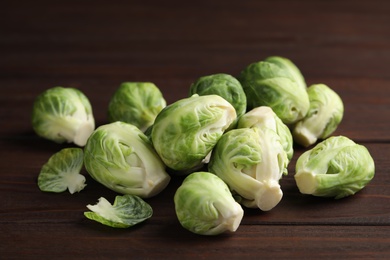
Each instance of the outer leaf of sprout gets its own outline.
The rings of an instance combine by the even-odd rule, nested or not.
[[[208,172],[195,172],[188,175],[185,179],[182,184],[177,190],[174,196],[175,210],[179,221],[183,227],[194,233],[202,235],[217,235],[228,231],[235,232],[240,224],[244,213],[242,208],[234,199],[228,187],[220,178],[213,174]]]
[[[158,113],[166,106],[166,102],[161,92],[155,84],[148,82],[123,82],[115,92],[109,103],[108,112],[109,122],[121,121],[130,123],[138,127],[143,132],[152,125]]]
[[[103,125],[96,129],[88,140],[84,149],[85,155],[84,162],[87,170],[91,177],[112,190],[124,194],[131,194],[146,198],[154,196],[163,190],[169,183],[170,177],[165,170],[165,166],[154,150],[149,140],[140,129],[130,124],[118,121],[118,122]]]
[[[146,220],[152,216],[153,212],[151,206],[139,197],[134,195],[127,194],[122,196],[116,196],[115,200],[113,205],[108,202],[103,196],[99,199],[97,204],[93,205],[87,205],[87,208],[92,211],[88,212],[83,212],[85,216],[90,219],[98,222],[105,225],[116,228],[127,228],[135,225]]]
[[[95,128],[95,123],[90,103],[86,96],[78,89],[59,87],[54,87],[47,90],[38,96],[34,102],[32,116],[32,125],[35,132],[42,137],[59,143],[68,142],[72,142],[80,146],[84,146],[88,138]]]
[[[265,127],[255,127],[253,128],[246,128],[234,129],[224,134],[218,142],[213,151],[211,157],[208,167],[210,172],[214,173],[227,183],[232,191],[238,194],[241,198],[240,203],[247,207],[254,208],[259,208],[264,211],[272,210],[280,201],[283,195],[279,181],[286,169],[287,156],[280,141],[280,137],[272,129]]]
[[[333,197],[337,199],[352,195],[364,188],[371,180],[374,176],[375,170],[375,166],[374,161],[366,147],[362,146],[343,136],[335,136],[327,139],[319,143],[313,148],[302,154],[297,160],[296,167],[295,181],[301,193],[306,194],[323,197]]]
[[[234,108],[228,101],[217,95],[210,95],[200,96],[196,94],[191,97],[179,100],[163,109],[159,114],[156,119],[152,129],[152,139],[153,145],[163,161],[168,167],[180,173],[186,173],[190,170],[200,167],[226,129],[236,120],[236,113]]]
[[[54,192],[58,193],[66,191],[68,189],[71,194],[82,191],[86,185],[84,176],[80,174],[81,169],[83,165],[83,150],[80,148],[64,148],[50,157],[47,163],[45,163],[41,169],[40,173],[38,177],[38,185],[41,190],[47,192]]]
[[[315,143],[318,138],[325,139],[331,135],[336,129],[340,123],[343,117],[344,109],[343,102],[338,94],[326,85],[322,84],[316,84],[310,86],[307,90],[310,102],[310,109],[306,116],[293,127],[293,136],[295,141],[303,146],[307,147]]]

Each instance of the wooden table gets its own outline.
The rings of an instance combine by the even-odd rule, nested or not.
[[[390,14],[390,2],[385,0],[297,1],[210,1],[198,0],[193,3],[178,1],[2,1],[0,12],[0,162],[0,259],[183,259],[236,258],[359,259],[390,258]],[[87,204],[94,204],[102,196],[112,202],[116,194],[91,179],[83,169],[88,185],[82,192],[72,195],[67,192],[56,194],[40,192],[37,185],[37,177],[41,167],[53,153],[72,145],[55,143],[40,138],[33,132],[30,120],[34,98],[44,90],[58,85],[78,88],[88,96],[92,104],[97,125],[107,124],[107,108],[110,97],[121,83],[127,81],[153,81],[162,91],[168,103],[187,97],[190,84],[199,77],[220,72],[236,75],[249,63],[263,59],[272,54],[290,58],[301,70],[308,84],[325,83],[339,93],[345,104],[344,119],[334,135],[344,135],[368,148],[376,162],[376,175],[370,184],[354,196],[339,200],[317,198],[300,194],[293,178],[296,159],[306,149],[296,146],[294,157],[289,167],[289,175],[280,180],[285,195],[280,204],[269,212],[245,209],[245,216],[237,232],[214,237],[208,237],[192,234],[180,226],[174,211],[173,195],[182,180],[176,177],[160,195],[147,200],[154,209],[154,217],[131,229],[113,229],[87,219],[83,216]]]

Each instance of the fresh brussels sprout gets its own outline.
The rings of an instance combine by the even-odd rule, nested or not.
[[[279,136],[275,131],[267,127],[256,127],[252,128],[242,128],[230,130],[222,136],[213,150],[210,161],[208,165],[208,170],[218,176],[227,183],[232,191],[236,192],[241,198],[240,203],[245,206],[251,208],[258,208],[264,211],[268,211],[275,207],[280,201],[283,195],[279,182],[283,174],[287,172],[287,168],[288,160]]]
[[[318,138],[325,139],[331,135],[337,128],[343,118],[344,108],[342,100],[339,95],[325,84],[315,84],[310,86],[307,90],[310,102],[310,109],[306,116],[301,120],[297,122],[293,128],[293,137],[295,141],[303,146],[307,147],[315,143]]]
[[[296,167],[295,181],[301,193],[306,194],[323,197],[333,197],[337,199],[352,195],[362,189],[371,181],[374,176],[375,168],[374,161],[369,152],[364,146],[357,144],[348,138],[343,136],[333,136],[319,143],[313,148],[303,153],[297,160]]]
[[[80,90],[73,88],[53,87],[40,94],[34,101],[32,113],[32,125],[35,132],[42,137],[59,143],[68,142],[72,142],[80,146],[84,146],[88,138],[95,128],[95,123],[90,102],[87,98]]]
[[[300,71],[289,59],[276,56],[271,56],[262,61],[252,63],[242,70],[238,78],[246,94],[247,98],[248,110],[252,109],[259,106],[267,106],[271,107],[281,120],[286,124],[292,124],[303,118],[308,112],[310,104],[305,81]]]
[[[228,231],[235,232],[238,228],[241,222],[244,213],[240,204],[235,201],[227,185],[220,178],[213,174],[208,172],[195,172],[188,175],[184,180],[182,184],[177,190],[174,196],[175,211],[180,224],[186,229],[194,233],[201,235],[217,235]]]
[[[152,125],[158,113],[166,106],[166,102],[162,94],[155,84],[148,82],[123,82],[115,92],[109,103],[108,114],[109,122],[121,121],[135,125],[143,132],[150,126]]]
[[[110,189],[119,193],[136,195],[145,198],[151,197],[162,191],[170,181],[170,177],[165,170],[165,166],[153,149],[150,142],[141,130],[130,124],[119,121],[112,123],[100,126],[93,132],[84,148],[84,161],[85,167],[88,172],[94,179]]]
[[[201,96],[194,94],[193,96],[179,100],[163,109],[156,118],[155,122],[152,129],[152,139],[153,145],[163,161],[168,167],[174,170],[179,174],[187,174],[191,171],[201,166],[207,159],[209,154],[223,133],[236,119],[236,112],[234,108],[228,101],[217,95],[209,95]]]
[[[201,77],[196,80],[190,87],[190,95],[196,94],[203,95],[210,95],[214,94],[218,95],[222,97],[226,100],[231,103],[236,110],[237,118],[238,118],[246,112],[247,103],[245,93],[239,81],[234,77],[228,74],[220,73]]]
[[[284,124],[278,116],[274,112],[270,107],[265,106],[261,106],[253,109],[249,111],[240,118],[238,122],[237,128],[267,127],[273,130],[280,136],[281,142],[287,155],[289,161],[291,160],[294,152],[293,147],[293,139],[292,135],[288,126]]]
[[[135,225],[148,219],[152,216],[153,212],[151,206],[139,197],[134,195],[127,194],[122,196],[116,196],[115,200],[113,205],[103,197],[99,199],[97,204],[93,205],[87,205],[87,208],[92,211],[84,212],[85,216],[90,219],[98,222],[105,225],[116,228],[127,228]]]
[[[41,191],[58,193],[63,192],[68,189],[71,194],[82,191],[86,185],[84,175],[80,174],[83,164],[83,150],[80,148],[64,148],[50,157],[48,161],[42,166],[40,173],[38,176],[38,185]]]

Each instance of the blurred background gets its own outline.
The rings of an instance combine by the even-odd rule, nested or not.
[[[334,88],[341,95],[359,87],[353,82],[344,81],[359,70],[359,84],[381,84],[380,80],[389,78],[390,56],[389,43],[390,5],[383,0],[365,1],[344,0],[340,1],[279,0],[267,1],[221,1],[200,0],[196,1],[102,1],[49,1],[39,0],[35,1],[3,1],[0,13],[0,92],[18,94],[20,102],[32,102],[35,96],[47,88],[59,85],[80,88],[91,100],[98,123],[106,123],[106,107],[113,92],[123,81],[153,81],[162,91],[168,103],[188,95],[188,89],[191,83],[201,76],[222,72],[236,76],[248,64],[271,55],[285,56],[293,61],[301,70],[308,84],[323,82]],[[0,102],[9,108],[19,104],[8,104],[6,94],[1,94]],[[21,115],[21,126],[27,126],[30,114]],[[2,109],[0,114],[3,119],[16,115]],[[373,7],[382,4],[383,8]]]

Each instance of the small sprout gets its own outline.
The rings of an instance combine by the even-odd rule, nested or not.
[[[243,217],[244,212],[240,204],[235,201],[227,185],[217,176],[208,172],[195,172],[188,175],[184,180],[182,184],[177,190],[174,196],[175,209],[177,217],[181,225],[186,229],[196,234],[203,235],[217,235],[228,231],[235,232],[238,228]]]
[[[152,125],[158,113],[166,106],[166,102],[162,94],[156,85],[150,82],[123,82],[113,95],[109,103],[108,114],[109,122],[121,121],[135,125],[137,127],[144,132]]]
[[[249,111],[245,114],[239,119],[237,128],[267,127],[275,131],[279,136],[289,161],[291,160],[294,152],[293,147],[293,139],[292,135],[288,126],[284,124],[280,118],[275,114],[271,107],[264,106],[260,106]]]
[[[288,59],[276,56],[271,56],[262,61],[252,63],[242,70],[238,78],[246,94],[247,98],[248,110],[252,109],[259,106],[267,106],[271,107],[281,120],[286,124],[292,124],[300,120],[307,114],[310,105],[308,95],[306,89],[306,83],[299,69]]]
[[[232,191],[242,198],[238,202],[249,208],[258,208],[263,211],[268,211],[275,207],[280,201],[283,195],[279,182],[283,175],[287,173],[288,158],[278,134],[270,128],[264,126],[262,127],[244,128],[234,129],[224,134],[219,140],[212,153],[208,168],[210,172],[214,173],[227,183]]]
[[[210,95],[215,94],[220,96],[232,104],[236,111],[237,117],[238,118],[246,112],[247,105],[245,93],[239,81],[234,77],[228,74],[220,73],[201,77],[196,80],[190,87],[190,97],[194,94],[203,95]]]
[[[154,150],[150,142],[143,132],[135,126],[124,122],[117,121],[113,123],[100,126],[93,132],[84,148],[84,161],[85,167],[91,177],[108,188],[122,194],[130,194],[139,196],[143,198],[148,198],[160,193],[168,184],[171,179],[165,169],[166,167]]]
[[[84,94],[79,90],[74,88],[55,87],[45,91],[37,97],[34,102],[32,116],[32,125],[35,132],[41,137],[60,143],[66,142],[75,144],[79,146],[84,146],[88,138],[95,128],[95,123],[90,102]]]
[[[375,170],[375,166],[374,161],[366,147],[362,146],[343,136],[335,136],[327,139],[319,143],[313,148],[303,153],[297,160],[296,167],[295,181],[301,193],[306,194],[323,197],[333,197],[337,199],[352,195],[364,188],[370,182],[374,176]]]
[[[65,148],[50,157],[47,163],[44,164],[42,168],[38,177],[38,185],[41,191],[58,193],[66,191],[68,189],[71,194],[82,191],[86,185],[85,182],[85,176],[81,175],[80,172],[83,165],[83,150],[80,148]]]
[[[87,205],[87,208],[92,211],[84,212],[84,214],[87,218],[98,222],[104,225],[116,228],[127,228],[135,225],[144,221],[148,219],[152,216],[153,212],[152,207],[138,196],[128,194],[121,196],[116,196],[115,200],[113,205],[103,197],[99,198],[98,203],[94,205]]]
[[[226,129],[236,120],[236,112],[234,108],[228,101],[217,95],[209,95],[201,96],[194,94],[193,96],[179,100],[163,109],[156,118],[151,134],[153,145],[159,155],[165,164],[170,168],[181,174],[197,169],[203,165],[207,160],[209,154]]]
[[[337,128],[343,118],[344,108],[342,100],[338,94],[326,85],[322,84],[315,84],[310,86],[307,90],[310,102],[310,109],[306,116],[301,120],[297,122],[293,128],[293,137],[296,142],[302,146],[307,147],[315,143],[319,139],[325,139],[331,135]]]

